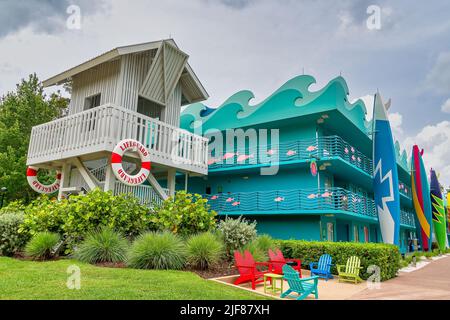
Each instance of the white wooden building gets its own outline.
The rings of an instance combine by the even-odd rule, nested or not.
[[[175,176],[177,172],[187,175],[207,175],[207,139],[179,128],[180,111],[183,105],[205,100],[209,96],[188,63],[188,55],[179,49],[173,39],[165,40],[116,48],[57,75],[43,82],[45,87],[63,84],[70,81],[72,89],[68,116],[34,127],[32,131],[28,154],[27,165],[42,168],[52,168],[61,170],[62,174],[59,196],[84,189],[88,191],[98,187],[118,193],[133,193],[146,202],[153,200],[164,199],[173,194],[175,189]],[[112,151],[119,141],[129,138],[139,140],[151,153],[152,170],[148,179],[151,184],[132,187],[117,182],[109,164]],[[132,171],[138,169],[139,159],[130,153],[126,158],[125,170]],[[167,188],[162,188],[158,180],[167,180]]]

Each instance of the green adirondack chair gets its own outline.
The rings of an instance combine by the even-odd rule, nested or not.
[[[296,298],[296,300],[301,300],[305,299],[308,295],[313,294],[315,295],[315,299],[318,299],[318,281],[319,277],[315,276],[308,278],[300,278],[299,273],[290,266],[286,264],[282,267],[284,278],[288,283],[289,289],[282,293],[280,297],[282,298],[289,297]],[[294,296],[290,293],[295,293],[298,294]]]
[[[355,256],[351,256],[347,261],[346,265],[337,265],[337,269],[339,276],[339,282],[343,281],[352,282],[356,284],[362,280],[359,275],[362,268],[359,263],[361,263],[359,258]]]

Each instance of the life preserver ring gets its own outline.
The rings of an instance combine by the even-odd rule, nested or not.
[[[53,183],[49,185],[45,185],[38,181],[37,175],[39,168],[31,166],[27,168],[26,176],[27,174],[27,180],[31,188],[35,191],[42,194],[52,194],[59,190],[60,188],[61,176],[61,172],[57,170],[56,178],[54,182]]]
[[[135,186],[140,185],[145,182],[150,173],[151,166],[150,157],[149,151],[139,142],[133,139],[124,139],[117,144],[113,151],[111,161],[112,169],[114,174],[119,181],[129,186]],[[135,152],[139,154],[141,161],[141,170],[135,175],[130,175],[123,169],[122,162],[122,158],[126,151]]]

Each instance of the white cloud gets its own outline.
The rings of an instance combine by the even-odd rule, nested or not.
[[[393,131],[394,135],[396,134],[401,135],[403,134],[402,124],[403,122],[403,117],[400,113],[396,112],[394,113],[390,113],[389,115],[389,119],[392,131]]]
[[[434,65],[428,74],[426,78],[426,83],[428,88],[438,93],[443,94],[448,94],[450,91],[450,52],[441,52],[438,56]]]
[[[450,113],[450,98],[448,99],[447,99],[441,107],[441,111],[445,113]]]
[[[440,183],[446,187],[450,187],[450,162],[449,158],[450,152],[450,121],[443,121],[434,125],[427,125],[418,133],[414,136],[407,137],[402,144],[406,149],[409,154],[411,152],[413,145],[418,145],[420,149],[424,149],[424,154],[423,158],[427,170],[434,168],[439,175],[440,173]]]

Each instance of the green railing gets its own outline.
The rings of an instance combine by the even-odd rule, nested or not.
[[[374,200],[357,194],[342,188],[330,188],[332,189],[314,190],[282,190],[218,194],[214,195],[205,195],[212,209],[216,211],[220,214],[243,213],[253,213],[276,212],[287,211],[296,212],[319,211],[326,213],[332,213],[336,211],[344,211],[368,217],[376,218],[375,206]]]
[[[326,160],[338,157],[350,164],[360,169],[370,175],[372,175],[372,160],[344,140],[338,136],[327,136],[311,139],[306,139],[274,145],[263,145],[236,149],[230,152],[224,152],[220,154],[211,154],[209,157],[209,170],[250,165],[261,165],[277,162],[281,163],[302,160],[315,159]]]

